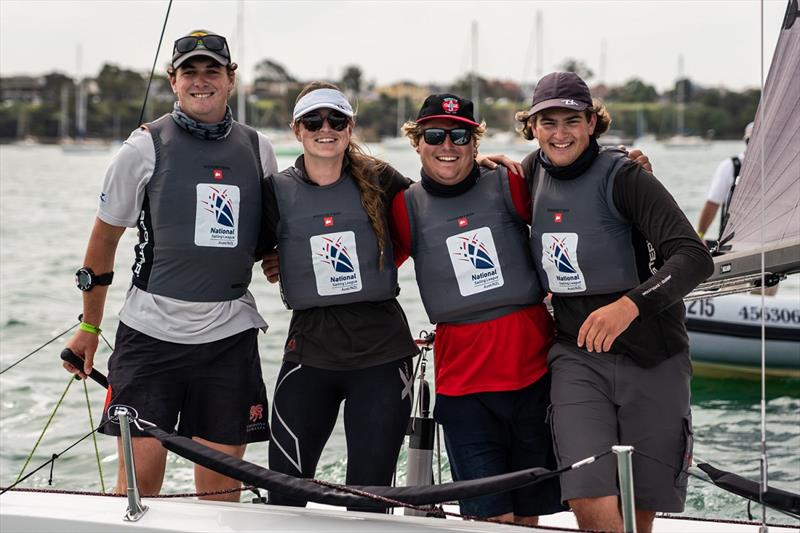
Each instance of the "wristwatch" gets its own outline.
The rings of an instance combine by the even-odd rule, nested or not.
[[[93,272],[89,267],[81,267],[75,274],[75,279],[77,288],[84,292],[89,291],[96,286],[106,286],[111,284],[113,279],[113,271],[98,275]]]

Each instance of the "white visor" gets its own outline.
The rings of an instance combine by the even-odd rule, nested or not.
[[[343,93],[334,89],[323,88],[312,91],[301,98],[294,107],[292,123],[296,122],[302,116],[316,109],[325,108],[333,109],[339,111],[347,116],[352,118],[354,114],[353,110],[349,102]]]

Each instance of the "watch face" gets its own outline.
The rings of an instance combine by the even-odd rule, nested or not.
[[[86,291],[92,287],[92,276],[90,272],[85,269],[79,269],[76,273],[76,284],[79,289]]]

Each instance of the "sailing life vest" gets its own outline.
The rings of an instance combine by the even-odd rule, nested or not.
[[[723,203],[721,211],[721,218],[719,236],[721,239],[731,213],[729,211],[735,189],[737,185],[741,171],[742,162],[738,156],[734,156],[730,158],[733,165],[733,179],[725,200]]]
[[[562,296],[604,294],[628,290],[640,284],[632,241],[632,224],[617,211],[613,201],[614,178],[626,159],[624,153],[615,149],[600,152],[586,173],[573,179],[555,179],[539,164],[534,186],[531,239],[531,249],[540,279],[546,290]]]
[[[475,185],[468,191],[456,197],[437,197],[426,192],[420,183],[415,183],[404,193],[410,228],[411,245],[410,254],[414,259],[417,280],[425,309],[432,323],[472,323],[490,320],[542,301],[544,294],[538,280],[528,248],[529,229],[514,209],[505,168],[494,170],[483,169]]]
[[[306,182],[296,168],[290,168],[272,176],[280,218],[277,229],[282,294],[287,307],[297,310],[367,301],[383,301],[397,297],[397,275],[390,242],[386,242],[383,271],[379,270],[380,252],[377,240],[369,219],[362,206],[358,187],[346,170],[337,182],[322,187]]]
[[[261,180],[263,171],[260,161],[257,132],[253,129],[234,122],[231,132],[225,139],[212,141],[198,139],[177,125],[169,114],[147,125],[153,139],[156,157],[154,172],[145,189],[145,196],[138,223],[139,239],[133,271],[133,284],[150,293],[187,301],[213,302],[234,300],[244,295],[250,282],[259,230],[261,210]]]

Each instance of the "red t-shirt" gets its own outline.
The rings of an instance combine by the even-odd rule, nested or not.
[[[554,327],[552,319],[542,303],[485,322],[465,324],[437,324],[434,354],[436,393],[457,396],[480,392],[508,391],[521,389],[538,380],[547,372],[546,355],[554,337]],[[404,195],[401,191],[395,197],[392,204],[390,224],[394,248],[395,261],[398,267],[409,257],[411,237]],[[513,202],[519,216],[529,223],[531,213],[529,192],[524,179],[509,172],[509,184]]]

